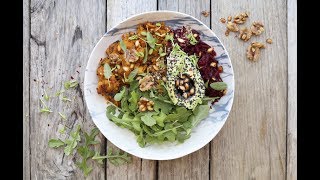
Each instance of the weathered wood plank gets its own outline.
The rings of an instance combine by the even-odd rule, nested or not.
[[[30,131],[29,130],[29,104],[30,106],[29,99],[29,67],[30,58],[29,53],[30,25],[30,15],[29,2],[28,0],[24,0],[23,3],[23,138],[23,179],[28,180],[26,179],[30,179],[30,150],[29,141],[30,143],[29,135]]]
[[[287,28],[288,34],[288,107],[287,144],[287,180],[293,180],[297,179],[297,0],[288,0],[288,18],[288,30]]]
[[[106,4],[105,0],[63,0],[59,1],[51,0],[31,0],[31,26],[30,49],[31,56],[30,61],[31,65],[30,72],[30,131],[31,165],[31,179],[84,179],[83,173],[76,167],[75,162],[81,160],[76,156],[65,156],[62,149],[52,149],[47,146],[48,139],[59,136],[63,139],[67,137],[70,132],[75,129],[76,124],[80,124],[85,131],[90,131],[93,127],[93,123],[86,108],[83,97],[83,83],[85,67],[90,53],[97,42],[105,32]],[[70,80],[71,76],[80,82],[78,88],[69,90],[64,95],[73,100],[70,102],[62,102],[61,98],[55,97],[55,92],[63,88],[63,82]],[[40,104],[39,99],[44,90],[52,97],[46,104],[52,109],[53,113],[47,114],[39,114]],[[89,179],[105,179],[105,174],[104,167],[94,163]],[[65,125],[66,127],[66,135],[59,135],[58,130]],[[69,120],[63,121],[57,112],[63,112]],[[96,149],[104,148],[104,142],[102,142],[102,147],[96,147]]]
[[[275,0],[267,1],[253,1],[243,0],[236,3],[228,1],[214,1],[211,3],[212,15],[212,29],[219,37],[225,45],[230,55],[234,67],[236,88],[235,93],[235,97],[232,110],[228,120],[218,135],[214,139],[211,148],[211,179],[226,179],[231,180],[235,179],[239,180],[256,179],[286,179],[286,122],[287,116],[286,112],[287,104],[287,23],[286,15],[287,11],[286,1],[279,1]],[[250,14],[249,21],[243,26],[250,26],[252,21],[261,20],[265,25],[266,30],[261,36],[252,38],[249,42],[245,43],[237,39],[234,33],[230,33],[229,38],[224,35],[225,29],[225,25],[218,20],[223,17],[236,14],[247,10]],[[264,42],[269,36],[273,41],[272,45],[267,44],[266,50],[262,50],[260,61],[253,63],[246,59],[246,49],[252,41]]]
[[[148,0],[135,1],[125,0],[111,0],[107,2],[107,28],[109,29],[116,25],[127,18],[138,13],[157,10],[157,1],[155,0],[152,1]],[[117,180],[128,179],[156,179],[156,161],[144,160],[133,156],[132,163],[124,165],[117,167],[113,166],[111,163],[107,162],[107,168],[106,172],[107,176],[107,179],[113,179]],[[109,148],[116,148],[112,143],[108,141],[106,146]]]
[[[210,164],[209,157],[209,144],[203,148],[191,154],[181,158],[175,160],[165,161],[159,161],[158,178],[167,180],[168,179],[209,179],[209,162]],[[170,10],[177,11],[189,14],[197,18],[210,27],[210,17],[205,17],[201,15],[201,11],[207,10],[208,12],[210,9],[210,0],[203,0],[197,1],[189,0],[185,1],[181,0],[173,0],[175,1],[167,0],[159,0],[159,4],[158,6],[160,10]]]

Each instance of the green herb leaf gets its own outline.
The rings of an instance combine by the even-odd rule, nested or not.
[[[120,101],[122,98],[126,90],[126,87],[123,87],[121,91],[114,96],[115,101]]]
[[[62,101],[67,102],[68,101],[70,102],[73,101],[65,96],[63,96],[62,99]]]
[[[97,160],[97,161],[99,164],[103,164],[103,160],[106,159],[108,159],[110,163],[116,166],[118,166],[126,163],[131,162],[131,156],[127,156],[129,155],[125,152],[121,153],[120,152],[119,150],[113,153],[113,150],[109,148],[106,156],[101,156],[99,152],[96,152],[92,159]]]
[[[156,124],[156,120],[152,117],[153,113],[149,112],[148,112],[146,113],[144,114],[146,115],[141,116],[141,119],[144,123],[145,124],[148,126],[154,126],[152,125]]]
[[[137,40],[139,38],[138,35],[134,35],[132,36],[131,36],[127,39],[132,40]]]
[[[210,84],[210,87],[215,90],[219,90],[218,91],[227,89],[227,84],[224,82],[214,82]]]
[[[137,74],[139,69],[137,68],[132,71],[130,73],[128,77],[127,83],[128,82],[132,82]]]
[[[135,55],[138,57],[144,57],[144,53],[142,52],[135,52]]]
[[[55,96],[56,95],[57,96],[61,96],[59,95],[65,92],[64,90],[59,90],[61,91],[56,92]]]
[[[148,34],[144,31],[143,30],[140,34],[144,36],[146,36]]]
[[[152,49],[154,49],[155,48],[156,40],[157,39],[153,38],[152,34],[149,32],[147,32],[146,36],[147,34],[147,42]]]
[[[51,148],[57,148],[64,145],[66,144],[61,140],[59,139],[50,139],[48,143],[48,146]]]
[[[189,117],[191,119],[189,119],[192,124],[192,128],[193,127],[197,126],[200,121],[206,118],[207,118],[207,117],[209,113],[210,108],[209,105],[199,105],[194,109],[193,114],[193,115]]]
[[[65,126],[62,126],[64,127],[60,129],[59,132],[60,134],[64,134],[65,132]]]
[[[65,144],[68,146],[65,146],[64,151],[64,152],[67,156],[71,154],[74,150],[76,147],[78,143],[81,139],[80,134],[80,125],[78,125],[76,130],[72,132],[71,133],[69,139],[65,141]]]
[[[165,53],[161,53],[160,56],[161,57],[165,56],[167,54]]]
[[[161,27],[161,23],[158,22],[157,24],[156,22],[156,26]]]
[[[120,46],[123,51],[126,52],[127,47],[126,46],[126,45],[122,39],[120,41]]]
[[[146,45],[145,49],[145,53],[143,63],[146,63],[147,61],[148,53],[148,49]]]
[[[60,112],[57,113],[61,116],[62,119],[67,120],[66,116]]]
[[[75,80],[70,80],[72,81],[68,81],[64,83],[65,90],[66,89],[68,89],[76,87],[78,84],[79,83]]]
[[[130,94],[131,96],[128,100],[130,103],[129,108],[132,112],[133,111],[137,110],[137,105],[139,96],[137,92],[136,94],[136,91],[132,91]]]
[[[109,64],[105,63],[104,66],[104,76],[107,80],[108,79],[110,78],[112,74],[111,67],[110,68]]]
[[[45,89],[44,90],[44,94],[43,98],[47,101],[48,101],[50,97],[48,96]]]
[[[170,40],[172,43],[173,45],[174,38],[173,40],[173,35],[169,34],[168,33],[165,37],[165,40],[168,41]]]
[[[193,34],[194,33],[191,33],[187,35],[187,37],[189,40],[190,44],[194,45],[197,44],[198,41],[196,39]]]
[[[54,111],[52,111],[48,108],[47,107],[45,108],[40,109],[41,114],[43,112],[50,113]]]
[[[76,164],[84,174],[85,178],[86,177],[90,174],[93,169],[93,168],[88,166],[87,164],[87,160],[86,159],[82,159],[82,160],[81,162],[77,162]]]

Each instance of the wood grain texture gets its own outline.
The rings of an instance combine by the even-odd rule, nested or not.
[[[209,144],[201,149],[191,154],[181,158],[175,160],[165,161],[159,161],[158,174],[158,179],[162,180],[175,179],[209,179],[209,162],[210,164],[209,157]],[[201,11],[207,10],[208,12],[210,9],[210,1],[208,0],[195,1],[191,0],[184,1],[180,0],[170,1],[172,0],[159,0],[159,10],[170,10],[177,11],[189,14],[195,17],[200,20],[204,23],[210,28],[210,17],[205,17],[201,15]]]
[[[228,120],[211,145],[211,179],[245,180],[250,179],[286,179],[286,122],[287,116],[286,112],[287,104],[287,23],[286,15],[287,11],[286,1],[282,1],[272,0],[268,1],[246,0],[241,0],[236,3],[228,1],[216,1],[212,2],[212,28],[227,48],[232,61],[235,74],[235,97],[231,113]],[[244,26],[250,26],[252,22],[258,20],[263,22],[265,26],[265,32],[259,36],[251,38],[247,43],[240,41],[232,32],[227,38],[224,34],[225,30],[225,25],[218,20],[222,17],[226,17],[245,11],[250,13],[248,21]],[[252,62],[246,59],[246,50],[251,42],[256,41],[265,43],[267,37],[273,39],[273,44],[267,46],[261,53],[261,59],[257,62]]]
[[[137,1],[125,0],[107,0],[107,29],[111,28],[119,23],[129,17],[136,14],[148,11],[153,11],[157,10],[157,0],[141,0]],[[106,168],[107,179],[113,180],[132,179],[147,179],[149,180],[156,179],[156,161],[145,160],[132,156],[132,163],[125,165],[116,167],[107,161],[107,170]],[[112,143],[108,141],[106,146],[113,149],[117,148]]]
[[[26,1],[23,1],[23,179],[30,179],[30,148],[29,141],[30,143],[29,135],[30,131],[29,130],[29,116],[30,118],[29,111],[29,82],[30,78],[29,75],[30,69],[29,71],[30,55],[29,47],[30,33],[30,16],[29,1],[24,0]]]
[[[83,84],[85,65],[94,46],[105,32],[106,5],[104,0],[31,0],[31,27],[30,46],[31,60],[30,77],[32,80],[30,84],[30,127],[31,169],[31,179],[84,179],[83,173],[76,167],[75,162],[80,161],[79,155],[75,156],[74,155],[66,156],[62,148],[58,149],[49,148],[47,144],[49,139],[58,137],[64,140],[69,136],[70,131],[74,130],[77,124],[81,124],[83,131],[90,131],[94,126],[84,102],[83,95]],[[63,94],[73,101],[71,102],[62,102],[61,97],[54,97],[56,92],[63,88],[63,82],[71,80],[71,76],[80,83],[77,88],[68,90]],[[46,104],[52,109],[53,113],[47,114],[39,114],[40,104],[39,100],[45,89],[51,97]],[[93,170],[88,179],[105,179],[105,174],[104,168],[96,163],[92,164]],[[61,112],[66,115],[68,120],[63,121],[57,112]],[[66,134],[62,135],[57,131],[64,126],[66,127]],[[100,134],[100,141],[105,141]],[[105,148],[96,146],[95,149]]]
[[[287,142],[287,180],[293,180],[297,179],[297,0],[288,0],[287,6],[288,10],[288,24],[287,28],[288,34],[288,109]]]

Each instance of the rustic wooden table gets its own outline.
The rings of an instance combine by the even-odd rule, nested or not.
[[[91,165],[95,168],[88,178],[93,179],[219,179],[227,180],[240,179],[296,179],[297,175],[296,144],[297,139],[296,124],[296,64],[296,0],[272,0],[268,1],[248,0],[235,1],[217,0],[107,0],[24,0],[24,67],[23,71],[24,75],[24,111],[23,128],[24,164],[23,169],[24,179],[85,179],[82,173],[75,165],[75,158],[71,156],[65,156],[62,150],[48,148],[47,143],[50,138],[59,136],[58,130],[65,124],[67,128],[66,135],[75,128],[74,124],[81,124],[85,130],[90,130],[94,126],[86,107],[83,97],[83,86],[84,72],[90,53],[97,42],[106,31],[121,21],[134,14],[147,11],[162,10],[172,10],[187,13],[199,19],[213,29],[229,51],[235,72],[235,97],[233,107],[228,120],[222,129],[212,142],[201,149],[189,155],[179,159],[167,161],[151,161],[134,157],[132,163],[117,168],[108,163],[102,166],[95,163]],[[255,63],[248,61],[245,56],[245,51],[248,44],[238,40],[232,34],[228,37],[224,36],[225,25],[219,22],[220,17],[225,17],[247,10],[251,15],[248,21],[260,20],[265,23],[266,31],[258,38],[254,37],[249,41],[256,40],[264,41],[268,37],[272,38],[274,43],[262,51],[261,59]],[[40,103],[39,99],[45,88],[50,95],[63,87],[62,82],[69,80],[72,75],[81,85],[69,94],[73,100],[67,105],[58,98],[54,98],[47,104],[56,112],[48,114],[39,114]],[[96,148],[104,152],[106,147],[115,147],[100,134],[101,146]],[[64,112],[69,119],[63,122],[57,111]],[[204,10],[211,10],[211,14],[208,18],[200,14]]]

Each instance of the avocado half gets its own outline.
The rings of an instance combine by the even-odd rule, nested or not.
[[[200,73],[196,67],[192,62],[188,56],[184,56],[183,58],[176,56],[171,56],[167,58],[167,90],[170,98],[175,105],[183,106],[189,109],[194,109],[197,105],[202,103],[202,99],[205,95],[205,85]]]

